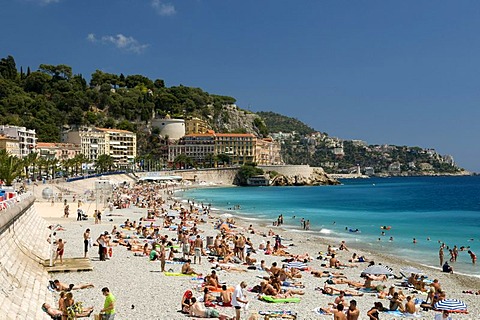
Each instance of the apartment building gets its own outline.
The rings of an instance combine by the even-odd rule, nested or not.
[[[60,161],[74,158],[77,155],[81,153],[81,149],[80,144],[64,143],[57,143],[37,142],[37,151],[41,157],[48,159],[55,159]]]
[[[262,139],[257,139],[256,146],[256,163],[259,165],[278,165],[283,164],[280,153],[281,147],[280,142],[276,141],[271,138],[266,138]]]
[[[1,134],[19,141],[19,157],[21,158],[25,157],[29,154],[35,152],[36,148],[36,134],[35,130],[31,130],[24,127],[4,125],[0,125],[0,134]]]
[[[249,162],[256,162],[256,149],[257,137],[252,134],[219,133],[215,133],[215,154],[225,154],[229,156],[231,165],[242,165]]]
[[[0,135],[0,150],[5,150],[11,155],[18,157],[20,157],[20,147],[19,142],[17,139],[4,135]]]
[[[85,155],[88,160],[92,162],[96,161],[100,155],[106,154],[111,156],[114,160],[115,165],[120,169],[127,169],[132,165],[137,153],[137,148],[136,135],[132,132],[124,130],[92,127],[83,127],[79,130],[66,132],[63,137],[64,141],[70,143],[79,144],[80,146],[81,153]]]
[[[178,140],[176,145],[170,145],[168,149],[168,162],[173,162],[177,156],[183,154],[189,157],[197,163],[205,162],[210,160],[211,155],[214,155],[215,149],[215,133],[200,133],[198,134],[194,134],[186,135]]]
[[[195,118],[187,119],[185,122],[185,135],[196,134],[200,134],[207,133],[210,129],[208,124],[204,121],[198,118],[194,117]]]

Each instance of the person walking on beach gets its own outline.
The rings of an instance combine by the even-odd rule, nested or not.
[[[108,287],[104,287],[102,290],[102,293],[105,297],[104,306],[102,310],[101,308],[101,313],[104,313],[102,319],[105,320],[114,320],[115,316],[115,305],[116,299],[114,295],[109,291]]]
[[[68,218],[69,214],[69,205],[67,205],[69,204],[65,205],[64,210],[64,217],[67,218]]]
[[[90,246],[91,246],[91,240],[90,229],[87,228],[83,235],[84,243],[84,258],[87,258],[87,254]]]
[[[244,280],[238,285],[236,286],[232,295],[232,305],[234,306],[235,310],[235,320],[240,320],[241,312],[241,308],[245,306],[248,302],[245,295],[244,296],[243,289],[247,288],[247,284]]]

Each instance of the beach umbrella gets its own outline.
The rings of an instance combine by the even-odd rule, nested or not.
[[[383,275],[391,275],[393,274],[390,268],[385,267],[387,266],[381,265],[373,265],[366,268],[366,269],[362,271],[362,275],[364,274]]]
[[[434,304],[434,309],[440,311],[446,311],[458,313],[467,313],[467,306],[463,301],[456,299],[445,299],[440,301],[439,301]]]
[[[411,266],[407,266],[407,267],[402,268],[399,270],[406,274],[416,274],[421,275],[425,273],[421,270],[417,268]]]

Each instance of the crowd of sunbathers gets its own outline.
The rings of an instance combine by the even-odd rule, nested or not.
[[[52,319],[63,320],[67,320],[85,317],[90,317],[93,311],[93,307],[84,307],[82,302],[76,301],[74,300],[72,291],[75,290],[92,288],[95,286],[91,283],[73,284],[66,285],[58,280],[50,281],[49,288],[53,291],[59,292],[58,309],[45,302],[42,306],[42,310],[48,314]]]

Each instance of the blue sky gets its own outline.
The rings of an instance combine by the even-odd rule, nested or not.
[[[340,138],[364,140],[371,144],[393,144],[435,148],[440,154],[452,154],[459,165],[469,170],[480,172],[480,107],[480,1],[470,1],[372,0],[368,1],[198,0],[81,0],[1,0],[0,19],[0,57],[14,56],[18,67],[37,69],[40,64],[67,64],[87,78],[97,69],[116,74],[141,74],[153,79],[164,79],[167,86],[183,85],[201,88],[207,92],[236,97],[239,107],[253,111],[273,111],[297,118],[318,130]]]

